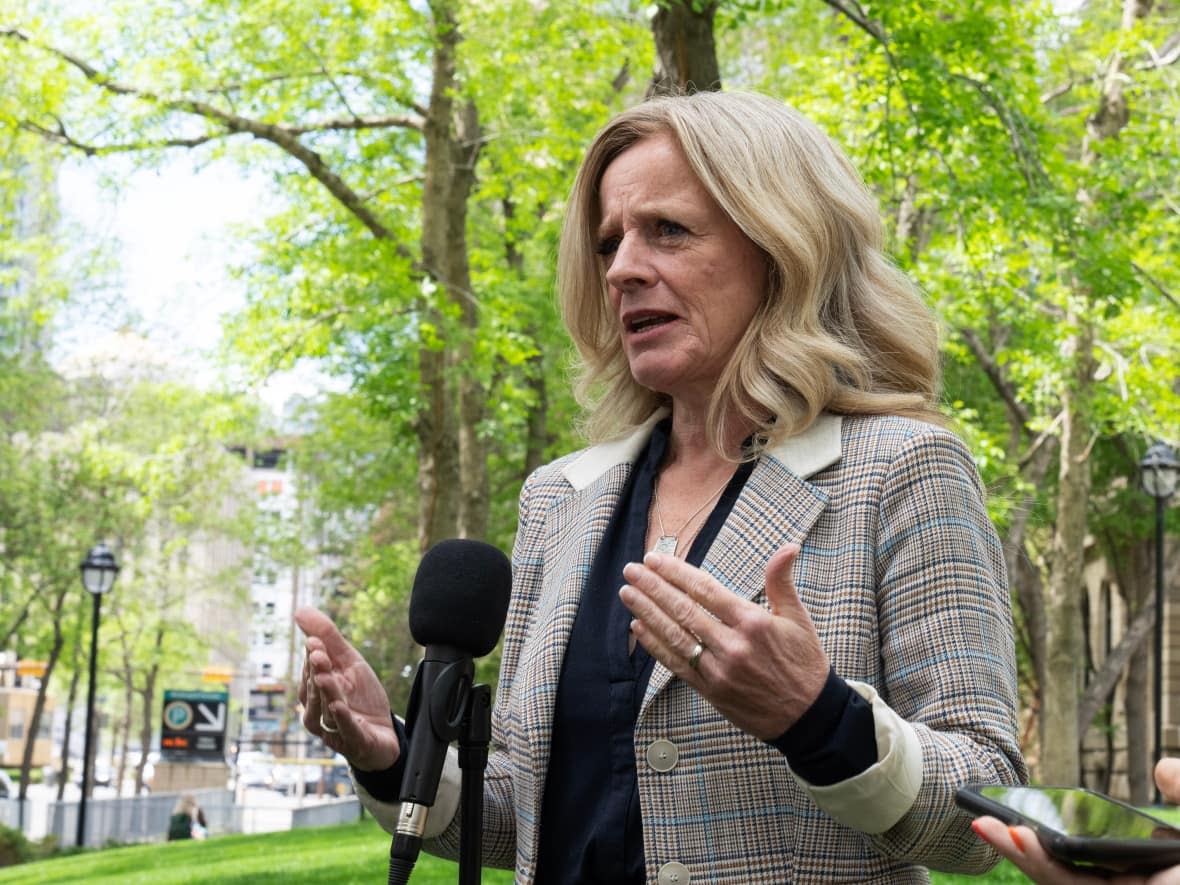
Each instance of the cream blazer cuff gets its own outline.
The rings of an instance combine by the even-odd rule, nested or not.
[[[461,797],[461,771],[459,767],[457,749],[449,746],[447,753],[434,805],[428,810],[423,836],[423,840],[437,837],[447,828],[457,813]],[[373,797],[354,778],[349,768],[356,795],[363,805],[389,834],[395,834],[401,806],[399,802],[384,802]]]
[[[853,690],[870,702],[874,719],[878,756],[877,762],[864,771],[848,779],[827,786],[813,786],[795,774],[795,779],[808,793],[819,808],[842,824],[865,833],[881,833],[892,827],[908,812],[916,799],[922,783],[922,755],[920,742],[912,726],[888,706],[871,686],[852,680],[847,680]]]

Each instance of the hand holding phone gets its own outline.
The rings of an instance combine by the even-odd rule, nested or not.
[[[1006,823],[1026,826],[1033,830],[1047,853],[1062,863],[1097,873],[1151,873],[1180,863],[1180,830],[1164,821],[1094,791],[1069,787],[1018,787],[973,784],[961,788],[955,797],[959,805],[976,815],[991,815]]]

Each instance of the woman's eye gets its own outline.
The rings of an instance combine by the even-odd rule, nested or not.
[[[683,226],[676,222],[668,220],[660,220],[657,226],[661,236],[678,236],[687,232]]]
[[[609,237],[599,241],[595,249],[596,253],[602,256],[607,256],[613,254],[617,249],[620,238],[614,237]]]

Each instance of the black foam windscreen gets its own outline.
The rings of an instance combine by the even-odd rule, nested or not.
[[[452,539],[437,543],[425,553],[416,572],[410,601],[409,626],[414,640],[421,645],[448,645],[471,653],[474,658],[486,655],[495,647],[504,625],[511,589],[511,566],[505,554],[494,546],[476,540]]]

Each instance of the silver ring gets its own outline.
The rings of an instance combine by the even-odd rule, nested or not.
[[[688,664],[691,669],[696,670],[698,667],[699,661],[705,649],[704,645],[698,641],[695,645],[688,659]]]
[[[325,721],[323,714],[321,712],[319,719],[319,725],[324,732],[331,734],[338,734],[340,729],[328,725]]]

